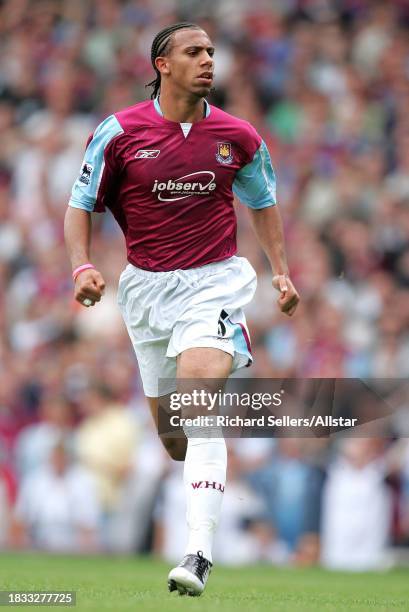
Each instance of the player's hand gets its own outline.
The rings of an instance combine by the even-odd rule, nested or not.
[[[277,302],[277,303],[281,311],[289,316],[293,315],[300,300],[299,295],[289,277],[285,274],[273,276],[272,284],[274,288],[281,292]]]
[[[104,293],[105,287],[105,282],[101,274],[95,269],[84,270],[81,274],[79,274],[75,282],[74,296],[76,300],[84,306],[89,307],[100,301]]]

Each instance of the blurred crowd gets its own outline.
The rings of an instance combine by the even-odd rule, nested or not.
[[[71,273],[63,242],[63,220],[72,184],[79,171],[87,138],[104,116],[149,97],[144,85],[154,77],[150,61],[150,44],[157,31],[174,21],[191,20],[201,24],[215,43],[216,80],[211,102],[252,123],[267,143],[277,175],[278,198],[285,225],[291,275],[303,301],[293,320],[285,320],[277,310],[266,260],[253,237],[245,207],[237,202],[239,254],[247,256],[257,271],[259,283],[256,297],[247,312],[256,362],[246,374],[255,377],[321,377],[406,378],[409,373],[409,6],[406,0],[252,0],[3,0],[0,4],[0,532],[0,547],[35,547],[50,550],[137,552],[150,551],[174,559],[184,551],[181,465],[167,460],[155,435],[143,396],[136,362],[116,305],[116,282],[126,262],[123,238],[109,212],[94,218],[92,260],[108,281],[104,301],[88,311],[73,301]],[[346,440],[230,440],[230,479],[214,558],[224,562],[324,563],[329,567],[369,568],[387,565],[386,547],[409,542],[409,492],[408,399],[403,397],[401,415],[385,438]]]

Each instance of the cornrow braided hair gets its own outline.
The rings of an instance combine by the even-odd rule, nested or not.
[[[160,31],[155,37],[152,43],[151,50],[151,62],[156,74],[156,78],[144,87],[152,87],[151,99],[155,98],[160,90],[161,80],[160,72],[155,65],[155,61],[157,57],[166,55],[170,50],[170,44],[172,36],[176,31],[183,29],[201,29],[197,24],[185,22],[181,22],[167,27]]]

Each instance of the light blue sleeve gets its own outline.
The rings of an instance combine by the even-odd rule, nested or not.
[[[81,167],[80,173],[74,184],[69,202],[70,206],[92,212],[94,208],[105,165],[104,158],[104,151],[109,142],[116,136],[123,133],[123,129],[114,115],[111,115],[102,122],[96,129],[92,138],[87,147]]]
[[[276,179],[274,171],[266,144],[262,141],[251,162],[239,170],[236,174],[232,188],[235,195],[247,206],[253,209],[262,209],[276,204]]]

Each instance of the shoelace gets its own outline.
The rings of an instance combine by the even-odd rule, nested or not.
[[[204,578],[204,576],[210,565],[208,560],[203,557],[203,555],[202,551],[198,551],[197,556],[195,556],[194,563],[194,569],[201,581],[203,582]]]

